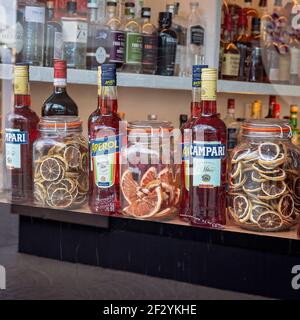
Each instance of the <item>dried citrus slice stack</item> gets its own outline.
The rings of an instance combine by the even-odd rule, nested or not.
[[[233,151],[231,163],[229,167],[229,194],[230,198],[228,212],[239,226],[252,230],[272,232],[287,229],[299,222],[300,212],[300,152],[293,153],[284,145],[275,141],[267,141],[260,143],[254,141],[248,144],[243,143]]]
[[[54,140],[47,141],[39,151],[34,153],[34,196],[36,204],[49,206],[58,209],[64,209],[76,207],[85,203],[87,199],[87,193],[89,188],[88,169],[88,145],[85,139],[69,135],[68,137],[59,141]]]

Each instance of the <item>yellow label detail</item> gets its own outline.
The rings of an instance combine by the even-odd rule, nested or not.
[[[29,83],[27,75],[26,77],[15,77],[14,88],[14,93],[17,95],[28,95],[29,93]]]
[[[201,99],[204,101],[215,101],[217,98],[217,93],[216,95],[217,88],[217,84],[216,80],[203,80],[202,82],[201,95]]]

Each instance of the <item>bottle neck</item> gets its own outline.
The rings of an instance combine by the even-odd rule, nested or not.
[[[99,88],[98,97],[98,109],[102,115],[108,115],[117,114],[118,109],[117,100],[117,87],[115,86],[103,86]]]
[[[298,125],[298,117],[297,113],[291,113],[290,119],[290,123],[293,130],[297,129]]]
[[[97,15],[98,11],[97,10],[99,9],[95,8],[89,8],[88,11],[88,20],[91,22],[97,22]]]
[[[62,78],[55,78],[54,81],[54,93],[57,94],[63,93],[67,91],[67,84],[66,79]]]
[[[29,108],[31,104],[31,98],[29,93],[25,95],[15,94],[14,99],[14,107],[17,108],[25,108],[25,107]]]
[[[29,86],[29,78],[27,74],[26,76],[16,77],[15,76],[14,85],[14,107],[17,108],[30,107],[31,103],[30,91]]]
[[[192,118],[198,118],[201,114],[201,87],[194,87],[192,91],[192,99],[191,110],[191,114]]]

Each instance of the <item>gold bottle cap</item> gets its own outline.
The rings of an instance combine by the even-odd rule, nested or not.
[[[215,81],[217,80],[217,69],[215,68],[206,68],[202,69],[202,81],[208,80]]]
[[[27,65],[18,65],[14,66],[14,71],[15,77],[28,77],[29,75],[29,66]]]
[[[296,105],[291,105],[290,108],[290,112],[293,113],[297,113],[298,111],[298,106]]]

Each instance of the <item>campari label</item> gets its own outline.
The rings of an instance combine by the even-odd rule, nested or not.
[[[5,132],[5,149],[6,155],[5,153],[6,161],[6,167],[9,169],[20,169],[21,167],[21,145],[25,145],[28,144],[28,132],[24,131],[20,131],[19,129],[6,129]]]

